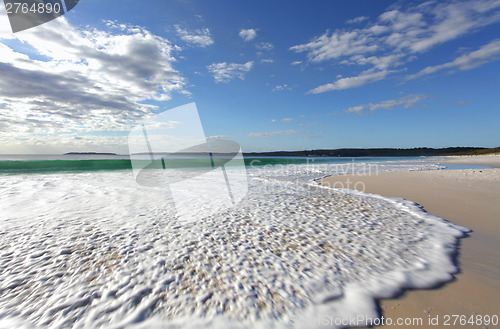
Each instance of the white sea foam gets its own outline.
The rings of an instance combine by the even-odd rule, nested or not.
[[[245,199],[235,207],[193,223],[181,224],[176,217],[173,201],[166,189],[141,187],[135,183],[130,172],[2,176],[0,187],[0,327],[101,328],[162,328],[209,327],[248,328],[315,327],[318,315],[340,318],[361,315],[373,318],[378,316],[374,299],[393,296],[406,288],[427,288],[449,280],[457,269],[452,260],[457,239],[466,230],[427,213],[409,201],[386,198],[353,191],[326,188],[311,184],[310,179],[328,174],[328,168],[298,167],[253,169],[249,170],[249,192]],[[436,168],[432,161],[414,163],[392,164],[389,170],[412,168],[416,170]]]

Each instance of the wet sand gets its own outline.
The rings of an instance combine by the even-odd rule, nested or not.
[[[473,231],[465,238],[460,240],[457,259],[460,270],[455,276],[455,280],[435,289],[406,291],[400,298],[380,301],[380,305],[384,318],[391,318],[394,322],[399,318],[413,322],[412,318],[420,318],[422,322],[415,325],[404,325],[398,327],[419,328],[439,327],[454,328],[492,328],[500,326],[470,325],[453,324],[453,318],[449,319],[451,325],[445,326],[445,317],[455,315],[464,315],[469,319],[471,315],[496,315],[500,317],[500,168],[500,156],[475,156],[471,157],[447,157],[446,162],[457,164],[479,164],[492,166],[496,169],[441,170],[435,171],[381,173],[370,176],[344,175],[326,177],[319,182],[332,186],[347,186],[348,181],[352,189],[356,184],[356,189],[385,196],[402,198],[413,201],[423,206],[425,210],[458,225],[466,227]],[[429,318],[437,319],[438,326],[429,325]]]

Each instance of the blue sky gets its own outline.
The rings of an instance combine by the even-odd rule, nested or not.
[[[73,151],[99,151],[127,153],[127,135],[133,125],[159,112],[196,101],[206,136],[222,136],[240,142],[244,151],[292,150],[355,147],[399,147],[498,146],[500,141],[500,32],[500,0],[457,1],[221,1],[112,1],[82,0],[73,10],[63,17],[23,32],[11,33],[3,6],[0,12],[0,121],[1,153],[59,153]]]

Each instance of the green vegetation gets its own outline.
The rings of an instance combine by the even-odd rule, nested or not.
[[[466,151],[459,152],[455,154],[450,154],[453,155],[481,155],[496,154],[500,154],[500,147],[496,147],[494,148],[478,149],[474,150]]]
[[[419,147],[421,148],[402,149],[396,148],[383,148],[361,149],[348,149],[314,150],[292,151],[259,152],[255,153],[245,153],[245,156],[255,157],[262,156],[301,156],[316,157],[320,156],[359,157],[384,157],[423,156],[434,156],[459,155],[465,155],[472,154],[472,152],[481,152],[485,150],[493,150],[481,147],[454,147],[434,149],[436,148]]]

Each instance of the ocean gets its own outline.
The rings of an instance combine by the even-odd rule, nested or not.
[[[129,155],[67,154],[69,155],[10,155],[0,154],[0,174],[21,174],[32,173],[36,174],[49,173],[60,173],[69,172],[74,173],[100,171],[131,170],[132,166]],[[247,167],[256,167],[280,165],[327,165],[332,164],[336,165],[366,163],[409,163],[410,160],[415,165],[425,157],[359,157],[355,158],[335,157],[245,157],[244,162]],[[144,156],[144,160],[148,160],[148,156]]]
[[[193,176],[190,168],[171,168],[164,170],[183,184],[196,177],[196,184],[148,186],[138,184],[127,157],[123,156],[1,156],[0,165],[0,328],[177,328],[181,327],[296,328],[322,327],[318,319],[330,318],[334,327],[353,317],[371,320],[380,318],[375,299],[392,297],[409,288],[429,288],[450,280],[457,269],[453,259],[457,241],[468,230],[427,213],[410,201],[383,197],[345,189],[319,186],[313,180],[333,174],[375,175],[383,171],[443,169],[438,158],[265,158],[244,159],[246,166],[224,169],[204,182],[203,175]],[[181,210],[197,214],[192,221],[181,221]],[[245,193],[238,200],[236,187],[243,185]],[[203,203],[204,197],[210,200],[210,210]],[[228,197],[222,197],[225,186],[230,192]],[[179,186],[184,187],[183,194],[177,194]],[[221,185],[213,177],[223,177]]]

